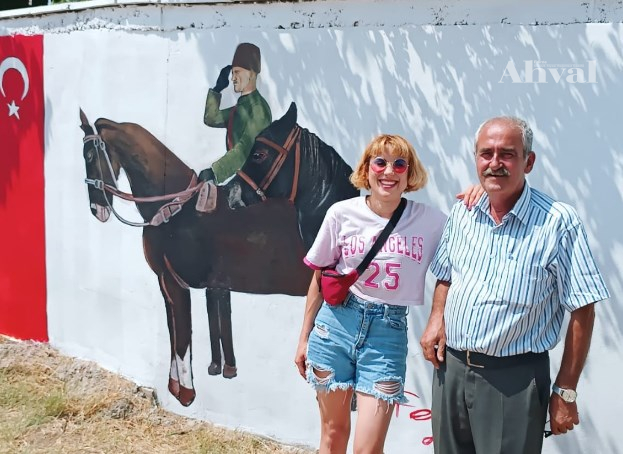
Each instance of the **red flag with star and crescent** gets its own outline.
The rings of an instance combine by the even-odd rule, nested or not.
[[[47,341],[45,244],[44,189],[44,117],[43,68],[43,36],[16,36],[0,36],[0,333],[17,338]]]

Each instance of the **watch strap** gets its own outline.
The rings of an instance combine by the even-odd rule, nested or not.
[[[555,384],[553,384],[552,387],[552,391],[557,394],[565,401],[570,403],[574,402],[577,398],[577,393],[574,389],[569,389],[561,388]],[[565,397],[566,392],[570,392],[573,396],[570,401],[569,399]]]

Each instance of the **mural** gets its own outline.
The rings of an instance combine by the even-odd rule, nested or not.
[[[209,319],[212,362],[208,371],[211,376],[221,372],[221,346],[225,361],[223,375],[228,379],[236,376],[231,323],[230,291],[263,294],[275,293],[305,296],[312,272],[303,264],[302,258],[317,232],[327,208],[335,202],[359,194],[348,182],[351,169],[333,148],[296,123],[296,107],[293,102],[285,116],[271,124],[255,140],[249,158],[227,186],[216,186],[210,181],[199,183],[196,173],[142,126],[131,123],[119,123],[103,118],[96,120],[93,128],[84,112],[80,111],[81,128],[85,134],[83,151],[91,213],[102,222],[107,222],[112,212],[122,223],[143,228],[143,243],[145,258],[156,275],[165,304],[170,341],[169,391],[185,406],[191,405],[196,395],[193,384],[190,303],[189,288],[206,288],[206,302]],[[135,202],[143,221],[129,221],[117,213],[113,205],[114,196]],[[195,209],[202,189],[215,201],[207,213]],[[131,194],[119,191],[117,183],[121,168],[125,171],[131,186]],[[255,188],[254,194],[261,195],[262,204],[256,204],[247,194],[247,186]],[[243,209],[233,210],[230,206],[250,205]]]
[[[160,198],[172,199],[174,216],[158,225],[134,223],[143,226],[143,245],[146,260],[156,275],[165,302],[171,349],[171,365],[169,375],[169,391],[186,407],[194,401],[195,393],[192,381],[190,299],[189,287],[206,289],[206,301],[209,313],[216,302],[212,299],[214,289],[222,290],[219,295],[230,290],[252,293],[281,293],[291,295],[304,295],[311,275],[301,261],[304,251],[297,229],[294,210],[287,202],[278,200],[249,210],[233,211],[228,208],[225,197],[218,197],[215,210],[208,215],[198,213],[194,206],[197,185],[195,173],[151,134],[139,125],[100,119],[95,122],[96,135],[85,115],[81,114],[81,127],[85,134],[84,155],[87,179],[94,183],[88,188],[92,214],[102,222],[107,221],[113,208],[113,196],[120,195],[115,184],[121,167],[126,172],[138,210],[144,220],[152,220],[168,202]],[[210,333],[211,337],[221,338],[227,355],[233,355],[231,324],[226,327],[221,324],[220,329]],[[219,352],[213,349],[213,360],[218,358]],[[275,248],[277,243],[287,246]]]

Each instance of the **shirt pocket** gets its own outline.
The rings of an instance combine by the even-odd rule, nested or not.
[[[501,266],[498,279],[497,294],[502,303],[509,304],[511,309],[516,312],[524,312],[543,300],[547,293],[547,282],[548,274],[547,270],[540,266],[530,263],[522,263],[512,259],[507,259]]]

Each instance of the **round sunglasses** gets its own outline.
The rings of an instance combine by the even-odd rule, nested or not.
[[[391,165],[394,173],[399,174],[406,172],[409,166],[408,161],[402,158],[398,158],[393,161],[389,161],[381,157],[377,157],[370,160],[370,167],[374,173],[383,173],[388,165]]]

